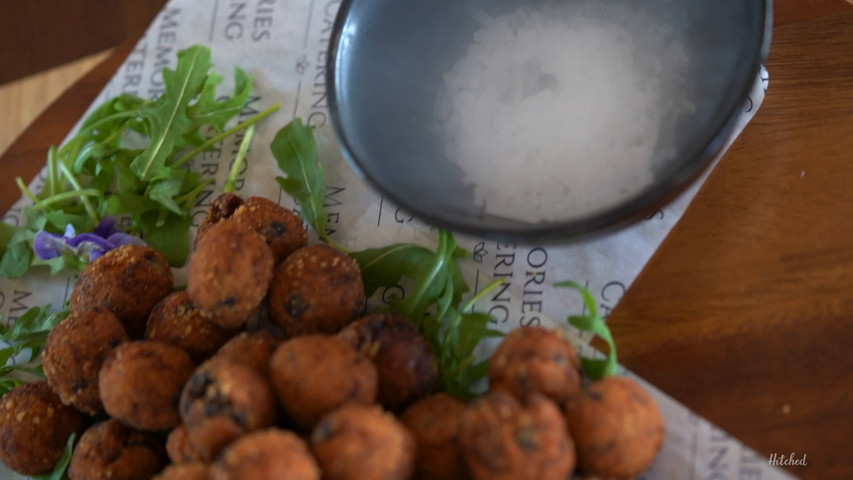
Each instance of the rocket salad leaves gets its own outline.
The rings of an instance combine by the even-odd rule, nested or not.
[[[316,144],[311,127],[307,126],[297,117],[278,131],[270,147],[280,169],[287,177],[276,176],[277,181],[285,192],[292,196],[300,206],[300,216],[313,227],[320,237],[328,243],[334,244],[328,235],[326,228],[328,215],[323,206],[325,191],[325,179],[322,165],[318,162]]]
[[[469,288],[458,266],[458,259],[466,257],[469,253],[458,247],[450,231],[439,230],[439,241],[436,251],[414,244],[397,244],[350,253],[329,239],[325,227],[328,216],[324,209],[325,180],[322,167],[319,163],[312,129],[304,125],[298,117],[280,130],[270,146],[280,170],[288,176],[276,178],[280,185],[300,206],[300,216],[317,231],[321,238],[349,254],[360,266],[367,296],[372,296],[379,288],[396,286],[405,280],[414,284],[408,294],[401,298],[392,299],[387,310],[405,315],[420,329],[431,344],[435,353],[442,384],[449,393],[464,398],[471,398],[473,385],[488,373],[488,361],[476,361],[474,350],[485,338],[500,336],[501,332],[489,328],[491,317],[486,314],[473,312],[473,300],[462,305],[462,298]]]
[[[15,277],[25,275],[30,267],[40,263],[32,253],[33,241],[38,231],[61,235],[70,224],[76,232],[91,232],[105,216],[129,216],[128,234],[141,234],[148,244],[163,254],[173,266],[181,266],[188,256],[190,216],[195,200],[211,181],[202,181],[200,175],[187,169],[187,164],[193,156],[229,135],[251,126],[277,109],[276,105],[224,132],[225,125],[244,107],[252,88],[252,78],[239,68],[234,69],[234,94],[223,99],[217,98],[217,88],[224,78],[214,72],[209,48],[197,45],[178,52],[176,69],[163,68],[164,93],[158,99],[148,100],[125,94],[114,97],[93,111],[83,122],[79,131],[60,148],[52,147],[48,153],[45,182],[39,194],[32,193],[19,178],[18,185],[33,204],[25,208],[26,226],[18,227],[3,225],[0,230],[0,275]],[[52,273],[64,268],[81,268],[86,264],[66,254],[51,260]],[[209,139],[204,133],[210,129],[219,133]]]
[[[50,330],[57,325],[69,315],[70,311],[65,309],[51,314],[51,305],[31,308],[15,321],[13,326],[9,327],[0,323],[0,340],[7,345],[0,349],[0,398],[23,382],[17,374],[25,374],[43,377],[39,355],[43,348]]]
[[[433,346],[443,386],[451,394],[464,398],[472,397],[472,386],[488,374],[488,359],[478,361],[473,353],[482,340],[503,335],[490,327],[492,319],[488,314],[472,311],[476,300],[501,282],[495,281],[463,304],[462,297],[470,290],[456,262],[469,253],[458,247],[451,233],[440,229],[436,251],[414,244],[397,244],[355,252],[348,252],[329,238],[325,228],[328,216],[323,207],[325,181],[322,167],[319,162],[312,129],[296,118],[279,131],[271,145],[271,149],[280,169],[287,177],[277,177],[279,184],[301,206],[300,216],[316,230],[322,239],[350,255],[360,266],[367,296],[371,296],[381,288],[395,287],[406,281],[412,285],[405,297],[391,299],[386,309],[408,316]],[[565,280],[553,286],[573,288],[582,295],[587,314],[568,316],[568,322],[577,329],[593,333],[605,341],[610,349],[604,358],[581,358],[583,370],[593,380],[617,373],[616,347],[609,329],[597,311],[594,298],[582,285]]]

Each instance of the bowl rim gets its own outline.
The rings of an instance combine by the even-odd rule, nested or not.
[[[624,201],[598,212],[575,219],[508,228],[498,228],[455,220],[425,209],[385,188],[379,180],[364,167],[353,151],[349,134],[343,126],[338,95],[338,62],[343,32],[353,6],[358,0],[342,0],[333,24],[326,56],[325,77],[329,115],[340,148],[350,167],[378,193],[397,206],[429,225],[480,238],[513,243],[566,243],[603,236],[649,218],[684,192],[710,167],[733,134],[743,106],[769,54],[773,24],[773,0],[752,0],[757,4],[759,17],[765,19],[755,33],[756,51],[749,72],[733,90],[737,99],[719,118],[723,119],[710,131],[717,131],[702,145],[698,140],[699,148],[676,169],[661,180]]]

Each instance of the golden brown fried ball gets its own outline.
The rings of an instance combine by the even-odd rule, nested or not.
[[[169,433],[166,440],[165,448],[170,461],[177,464],[182,463],[197,462],[202,460],[201,456],[190,442],[188,438],[188,428],[182,423],[172,429]]]
[[[194,365],[187,353],[177,347],[161,343],[142,340],[123,344],[111,351],[104,362],[99,375],[99,388],[104,408],[109,415],[137,429],[157,431],[169,429],[180,423],[178,404],[182,388],[193,371]]]
[[[243,332],[234,337],[221,347],[218,351],[215,356],[229,358],[235,361],[245,364],[268,378],[270,371],[270,360],[275,350],[284,340],[265,330],[251,332]]]
[[[605,477],[632,478],[649,468],[661,447],[664,439],[664,420],[655,402],[647,392],[634,381],[626,377],[610,376],[591,384],[575,402],[570,402],[566,409],[566,417],[569,430],[577,445],[578,464],[585,474]]]
[[[199,363],[211,356],[237,332],[233,330],[224,328],[203,317],[189,297],[186,291],[176,291],[165,298],[154,307],[148,319],[145,335],[145,339],[174,345],[186,351],[195,362]]]
[[[190,462],[192,463],[173,464],[168,466],[159,474],[152,479],[154,480],[208,480],[210,475],[210,465],[200,462]]]
[[[303,440],[294,434],[283,430],[271,429],[247,434],[226,448],[218,461],[211,466],[210,480],[320,480],[320,471]]]
[[[64,404],[70,405],[87,414],[94,415],[103,411],[98,384],[98,375],[105,358],[112,349],[123,343],[130,341],[128,335],[115,315],[108,310],[99,307],[89,310],[76,310],[49,332],[43,352],[43,368],[49,385],[57,393]]]
[[[491,358],[489,370],[489,381],[490,389],[504,389],[513,394],[522,401],[532,393],[544,394],[562,406],[580,391],[580,370],[578,356],[573,346],[556,330],[540,327],[526,327],[512,330],[497,348]]]
[[[160,471],[167,463],[165,451],[162,443],[156,434],[137,430],[127,426],[114,418],[92,425],[83,435],[74,449],[69,467],[68,473],[71,480],[97,480],[104,479],[127,480],[147,480]]]
[[[208,214],[199,227],[194,240],[194,249],[197,248],[200,238],[215,224],[223,220],[230,218],[237,209],[243,204],[243,200],[240,196],[228,192],[224,192],[214,199],[208,210]]]
[[[213,460],[224,447],[243,434],[274,425],[276,420],[276,406],[272,390],[267,380],[254,370],[243,364],[224,358],[214,357],[198,367],[186,383],[181,395],[180,404],[181,417],[188,431],[187,439],[201,459],[205,461]]]
[[[296,250],[307,245],[307,230],[304,223],[296,214],[266,198],[254,196],[246,199],[244,203],[234,212],[231,219],[246,226],[262,235],[272,250],[275,258],[275,264],[279,263]]]
[[[273,275],[274,260],[272,252],[262,236],[231,220],[224,220],[212,225],[199,241],[195,252],[190,261],[187,291],[190,299],[194,302],[202,316],[224,328],[233,329],[245,326],[251,313],[256,310],[266,295]]]
[[[391,411],[398,411],[414,401],[432,392],[438,382],[438,369],[431,346],[407,317],[396,314],[378,313],[365,316],[352,323],[338,334],[350,343],[376,364],[379,376],[379,387],[376,401]]]
[[[313,430],[310,440],[311,449],[322,471],[324,480],[404,480],[410,478],[414,471],[416,454],[416,444],[413,436],[392,414],[384,412],[380,407],[350,403],[324,416]]]
[[[315,334],[296,337],[283,343],[273,354],[270,364],[272,386],[281,404],[293,420],[302,428],[311,429],[322,416],[348,402],[355,402],[368,405],[375,402],[377,390],[377,370],[372,362],[340,337]]]
[[[20,384],[0,399],[0,460],[9,468],[23,475],[39,475],[52,471],[55,465],[66,449],[67,441],[71,434],[79,435],[86,429],[86,418],[74,408],[63,405],[59,398],[44,381]]]
[[[489,393],[473,402],[463,415],[460,430],[460,441],[469,469],[476,480],[564,480],[570,477],[576,463],[574,446],[566,430],[565,420],[556,404],[546,397],[535,393],[528,396],[527,404],[523,405],[511,394],[502,390]]]
[[[187,435],[185,447],[185,453],[202,462],[211,462],[216,459],[222,450],[234,441],[247,433],[243,427],[236,421],[223,416],[213,416],[195,425],[192,429],[187,428]]]
[[[111,250],[86,266],[74,286],[70,300],[72,310],[78,311],[102,307],[113,312],[121,322],[131,339],[139,339],[143,337],[148,316],[153,307],[170,293],[174,286],[174,279],[169,265],[164,256],[150,247],[135,245],[124,245]]]
[[[462,417],[466,409],[466,404],[461,400],[442,392],[422,398],[408,407],[399,418],[416,439],[418,454],[415,479],[422,480],[466,479],[470,477],[459,442],[459,430]]]
[[[325,244],[316,244],[299,249],[284,260],[276,269],[269,295],[270,312],[272,319],[280,325],[288,337],[311,333],[335,333],[363,312],[365,304],[364,287],[359,268],[356,262],[345,254]]]

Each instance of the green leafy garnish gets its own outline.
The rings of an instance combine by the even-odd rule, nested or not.
[[[298,116],[278,131],[270,147],[279,168],[287,177],[275,177],[282,189],[297,201],[300,208],[300,217],[313,227],[321,238],[328,243],[338,246],[329,238],[326,227],[328,219],[328,214],[323,206],[326,187],[324,171],[318,160],[316,145],[312,128],[303,124]]]
[[[396,298],[389,301],[388,310],[408,317],[422,332],[433,348],[439,369],[441,385],[452,395],[464,398],[471,398],[473,385],[488,373],[488,360],[476,361],[475,350],[482,340],[503,335],[489,327],[492,318],[487,314],[473,311],[473,305],[484,294],[502,282],[495,282],[462,305],[462,298],[469,288],[458,266],[458,259],[467,257],[468,252],[458,247],[451,233],[445,230],[439,230],[439,242],[435,252],[421,246],[410,244],[395,244],[385,247],[349,253],[360,266],[367,296],[372,296],[379,288],[396,286],[407,279],[414,285],[403,298]]]
[[[583,370],[589,377],[595,380],[618,374],[618,366],[616,346],[611,333],[605,322],[598,312],[595,299],[588,290],[578,283],[571,281],[563,281],[554,284],[558,287],[567,287],[577,290],[582,296],[587,311],[587,315],[572,315],[568,316],[568,322],[580,331],[591,332],[602,339],[608,346],[608,351],[604,359],[580,357]]]
[[[163,68],[164,93],[153,101],[125,94],[112,98],[92,112],[83,122],[79,131],[59,149],[51,147],[48,153],[46,181],[41,191],[34,195],[19,178],[18,183],[24,195],[34,203],[25,209],[26,227],[0,227],[0,275],[15,277],[24,275],[32,265],[49,264],[53,273],[65,268],[81,268],[86,264],[61,257],[43,263],[32,254],[32,241],[37,231],[61,234],[69,223],[77,232],[91,232],[105,215],[129,216],[130,223],[123,228],[130,234],[141,234],[149,245],[162,253],[173,266],[182,266],[188,256],[190,215],[197,197],[210,183],[188,169],[187,164],[195,155],[209,148],[227,136],[253,125],[277,109],[277,104],[225,131],[225,125],[244,108],[252,88],[252,80],[241,68],[234,69],[235,89],[232,95],[218,100],[217,87],[224,79],[214,72],[209,48],[197,45],[178,52],[176,69]],[[216,134],[209,138],[203,133],[212,130]]]
[[[77,433],[72,433],[67,440],[66,448],[54,468],[52,472],[45,474],[31,477],[31,480],[64,480],[68,479],[67,470],[70,464],[71,458],[73,454],[74,442]]]
[[[421,246],[412,244],[395,244],[380,248],[373,248],[349,254],[360,265],[366,293],[369,297],[379,288],[397,285],[406,277],[417,280],[413,292],[395,304],[395,310],[409,317],[420,327],[428,308],[435,303],[439,309],[434,313],[439,317],[443,316],[452,305],[458,305],[463,294],[469,289],[456,263],[457,259],[467,257],[467,252],[457,246],[451,233],[440,229],[438,246],[435,252]]]
[[[280,169],[287,177],[276,177],[280,185],[300,206],[300,216],[314,228],[322,239],[354,258],[360,266],[366,294],[370,298],[379,288],[396,286],[402,282],[409,282],[414,286],[403,298],[392,299],[387,308],[391,311],[405,315],[420,329],[433,348],[439,368],[442,385],[450,394],[465,398],[472,396],[472,386],[485,376],[488,370],[488,360],[476,361],[474,351],[482,340],[503,334],[490,328],[491,316],[473,311],[474,298],[462,306],[462,298],[469,288],[458,266],[458,259],[468,257],[468,252],[458,247],[452,233],[440,229],[436,251],[415,244],[397,244],[355,252],[349,252],[331,240],[326,231],[327,213],[324,208],[325,180],[323,169],[318,159],[313,130],[297,118],[278,131],[271,145],[271,149]]]
[[[44,347],[50,330],[66,318],[71,310],[65,309],[51,314],[51,305],[29,308],[12,326],[0,325],[0,341],[5,341],[9,345],[0,349],[0,396],[4,395],[23,382],[20,374],[24,374],[44,378],[41,368],[40,354]],[[18,356],[22,354],[26,354],[22,359]]]
[[[235,158],[231,169],[223,187],[223,192],[227,193],[231,193],[235,190],[236,180],[240,172],[255,130],[255,126],[251,125],[246,131],[242,140],[237,154]]]

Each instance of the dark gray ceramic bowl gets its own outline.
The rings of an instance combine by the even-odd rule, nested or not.
[[[769,49],[772,14],[772,0],[642,0],[626,1],[398,0],[343,0],[336,20],[328,56],[327,81],[333,125],[343,150],[351,164],[381,195],[432,225],[487,238],[523,242],[571,241],[624,226],[651,214],[675,197],[700,175],[726,142]],[[528,12],[568,8],[575,12],[598,8],[635,9],[642,18],[654,18],[669,37],[673,36],[686,54],[685,82],[674,82],[671,94],[688,100],[690,111],[679,111],[660,126],[658,140],[669,147],[655,151],[653,181],[624,197],[584,211],[565,207],[571,200],[567,194],[547,197],[550,211],[544,220],[533,213],[526,219],[485,208],[475,186],[460,170],[458,158],[452,158],[442,146],[441,127],[436,120],[436,102],[446,87],[448,71],[465,57],[476,31],[484,29],[483,19],[505,18],[522,7]],[[506,189],[522,186],[528,177],[522,169],[514,177]],[[670,68],[671,60],[663,57],[658,68]],[[635,24],[630,15],[619,21]],[[493,158],[497,169],[505,159]],[[662,71],[661,78],[675,73]]]

